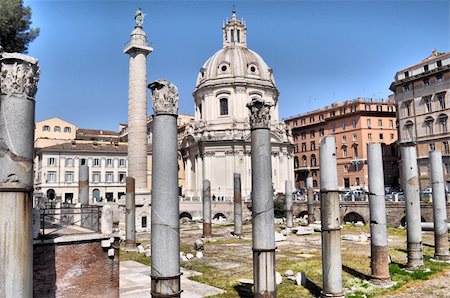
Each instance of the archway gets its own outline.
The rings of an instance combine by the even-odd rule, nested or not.
[[[303,219],[307,219],[308,217],[308,211],[302,211],[298,214],[297,218]]]
[[[180,217],[180,219],[187,218],[190,220],[192,220],[192,215],[190,213],[186,212],[182,212],[180,215],[179,219]]]
[[[227,217],[222,213],[216,213],[213,218],[213,219],[218,220],[220,220],[222,218],[227,219]]]
[[[362,216],[359,214],[355,212],[350,212],[344,216],[344,222],[346,222],[355,223],[359,221],[365,224],[365,222]]]
[[[48,189],[46,193],[46,195],[49,201],[50,200],[54,200],[56,195],[55,192],[55,190],[53,189]]]

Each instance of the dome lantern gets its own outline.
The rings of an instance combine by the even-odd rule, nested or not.
[[[246,26],[244,20],[238,20],[236,15],[236,11],[233,7],[232,15],[231,19],[226,21],[223,27],[223,47],[231,47],[238,46],[247,47],[246,38]]]

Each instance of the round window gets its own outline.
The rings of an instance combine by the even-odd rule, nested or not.
[[[221,69],[224,73],[227,69],[227,66],[225,65],[224,64],[221,68]]]
[[[250,71],[254,73],[256,71],[256,67],[255,66],[251,66],[250,69]]]

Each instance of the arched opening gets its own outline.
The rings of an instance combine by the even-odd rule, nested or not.
[[[190,213],[186,212],[183,212],[181,213],[179,218],[181,219],[185,218],[186,219],[192,220],[192,217]]]
[[[315,167],[317,165],[316,160],[316,156],[317,155],[313,154],[311,156],[311,167]]]
[[[294,168],[298,168],[299,166],[299,160],[298,156],[295,156],[294,159]]]
[[[216,213],[213,218],[215,220],[222,220],[220,219],[225,220],[228,218],[222,213]]]
[[[352,223],[361,222],[365,224],[365,222],[362,216],[359,214],[355,212],[350,212],[344,216],[344,222],[348,222]]]
[[[99,189],[94,189],[92,194],[93,200],[93,202],[99,202],[100,198],[100,193]]]
[[[54,200],[56,195],[54,189],[48,189],[46,193],[48,200]]]
[[[297,218],[299,218],[305,220],[308,218],[308,211],[302,211],[298,214]]]

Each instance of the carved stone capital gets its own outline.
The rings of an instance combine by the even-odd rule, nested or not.
[[[179,99],[178,90],[176,86],[170,82],[166,80],[159,80],[152,83],[148,86],[152,91],[152,103],[154,115],[167,114],[178,115],[178,105]]]
[[[18,53],[2,53],[0,56],[0,89],[1,95],[12,96],[12,95],[25,96],[30,99],[34,99],[37,89],[37,83],[39,79],[39,74],[40,72],[37,59]]]
[[[250,125],[251,129],[253,129],[264,128],[269,129],[270,121],[270,108],[273,104],[265,102],[265,101],[258,99],[256,99],[247,104],[247,106],[250,110]]]

